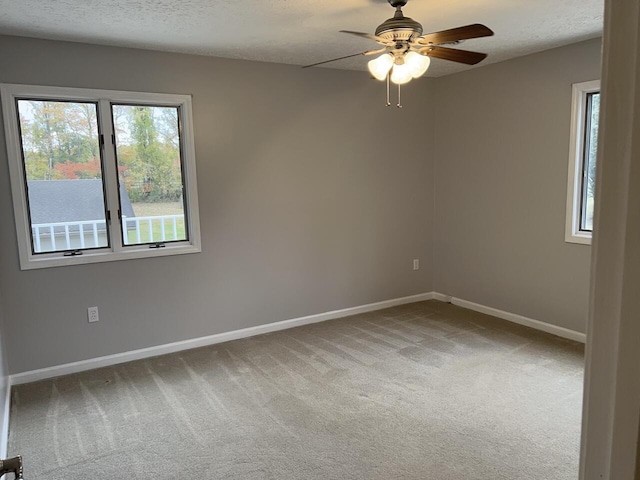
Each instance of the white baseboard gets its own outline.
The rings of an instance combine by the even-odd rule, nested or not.
[[[7,458],[8,448],[9,426],[11,402],[11,390],[12,384],[10,375],[6,380],[7,383],[6,388],[6,392],[4,400],[4,406],[3,415],[1,419],[0,442],[0,459]]]
[[[540,321],[519,315],[458,298],[434,292],[432,297],[437,300],[444,301],[468,309],[496,317],[535,329],[543,331],[554,335],[583,343],[586,343],[586,335],[582,333],[562,327]]]
[[[12,385],[17,385],[118,364],[215,344],[296,327],[368,312],[405,304],[434,299],[434,292],[429,292],[359,306],[296,318],[198,338],[100,357],[11,375],[10,380]]]
[[[447,303],[452,303],[452,297],[448,295],[442,294],[437,292],[433,292],[433,299],[436,300]]]
[[[515,314],[436,292],[428,292],[344,309],[331,311],[228,332],[126,352],[15,374],[10,376],[8,385],[17,385],[118,364],[215,344],[291,328],[295,327],[382,309],[405,304],[434,299],[493,316],[562,337],[584,343],[586,339],[585,334]],[[5,402],[11,401],[9,396]],[[7,413],[7,425],[8,429],[8,410]]]

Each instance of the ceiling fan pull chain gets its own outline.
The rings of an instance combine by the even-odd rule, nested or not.
[[[386,79],[386,105],[387,107],[391,106],[390,97],[390,73],[388,73]]]
[[[401,99],[401,86],[402,85],[398,84],[398,99],[397,108],[402,108]]]

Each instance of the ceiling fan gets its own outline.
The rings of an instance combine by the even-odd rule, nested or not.
[[[304,66],[303,69],[361,55],[367,56],[381,54],[375,59],[368,62],[369,71],[376,79],[387,82],[387,105],[390,105],[388,91],[390,81],[400,86],[425,74],[429,66],[431,57],[474,66],[486,58],[487,54],[451,48],[449,46],[457,45],[464,40],[492,36],[495,32],[481,24],[473,24],[432,33],[424,34],[422,25],[409,17],[405,17],[402,10],[409,0],[387,0],[390,5],[396,9],[395,14],[377,27],[374,34],[344,30],[340,32],[374,40],[383,47]],[[401,107],[399,99],[397,107]]]

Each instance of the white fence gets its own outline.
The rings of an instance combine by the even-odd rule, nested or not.
[[[91,220],[85,221],[62,222],[32,225],[33,245],[35,253],[49,252],[104,247],[108,245],[106,226],[105,220]],[[174,215],[136,217],[122,217],[122,228],[125,233],[124,240],[126,245],[131,245],[143,243],[163,242],[178,239],[179,224],[184,221],[184,214]],[[156,233],[154,227],[158,227]]]
[[[107,242],[103,243],[101,237],[106,239],[106,235],[105,220],[94,220],[90,221],[63,222],[43,224],[32,224],[32,231],[35,253],[40,253],[46,251],[50,251],[69,250],[81,248],[89,248],[102,246],[106,246]]]
[[[170,223],[169,231],[174,235],[170,239],[178,239],[178,220],[184,220],[184,214],[177,215],[152,216],[140,217],[133,217],[129,218],[123,215],[122,219],[123,231],[135,231],[135,241],[131,243],[125,235],[125,244],[133,244],[159,242],[163,242],[168,240],[167,233],[167,227],[166,222]],[[160,227],[160,231],[156,238],[154,238],[153,226],[157,221]],[[148,237],[143,239],[141,226],[146,224]]]

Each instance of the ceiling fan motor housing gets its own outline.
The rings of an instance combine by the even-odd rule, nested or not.
[[[401,12],[397,12],[395,16],[387,20],[376,28],[375,35],[382,38],[387,41],[393,41],[408,42],[423,34],[423,28],[420,23],[408,17],[404,17]]]

